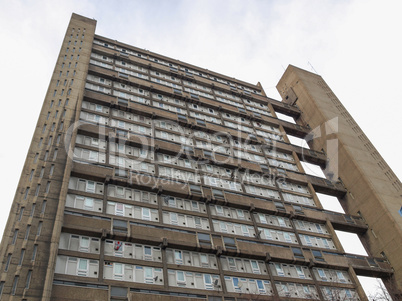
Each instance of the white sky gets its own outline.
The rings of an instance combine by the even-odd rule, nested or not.
[[[158,1],[102,1],[88,0],[66,1],[12,1],[0,0],[0,46],[1,95],[4,106],[1,111],[0,126],[3,137],[0,153],[2,204],[0,216],[0,233],[2,233],[15,192],[24,161],[61,44],[72,12],[96,19],[98,23],[96,32],[101,35],[143,48],[252,83],[261,82],[268,96],[280,99],[275,87],[289,63],[313,72],[309,62],[324,79],[351,114],[400,179],[402,175],[402,165],[398,159],[400,141],[400,116],[402,109],[401,74],[402,66],[401,17],[402,1],[374,0],[348,1],[299,0],[289,1],[226,0]],[[19,110],[15,116],[13,110]]]

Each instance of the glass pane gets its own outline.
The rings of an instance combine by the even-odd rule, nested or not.
[[[239,286],[238,285],[239,279],[234,277],[231,279],[233,280],[233,284],[235,288]]]
[[[257,262],[255,261],[251,261],[252,268],[254,269],[258,269],[259,268]]]
[[[88,181],[87,184],[87,189],[85,189],[89,192],[94,192],[95,190],[95,182],[91,181]]]
[[[205,284],[212,284],[212,282],[211,275],[207,274],[204,274],[204,278]]]
[[[81,247],[86,248],[90,247],[89,246],[89,238],[87,237],[81,237]]]
[[[145,278],[153,278],[153,273],[152,268],[148,267],[145,267]]]
[[[180,271],[177,271],[177,281],[184,282],[184,272]]]
[[[207,255],[203,254],[201,254],[201,262],[204,263],[208,263],[208,259]]]
[[[150,247],[145,246],[144,249],[144,254],[147,255],[152,255],[152,248]]]
[[[175,259],[183,260],[182,259],[182,255],[181,251],[175,251]]]
[[[79,270],[87,270],[88,262],[88,260],[84,259],[80,259],[79,264]]]
[[[114,273],[117,274],[123,274],[123,264],[119,263],[114,263]]]
[[[84,207],[87,208],[93,208],[94,202],[95,201],[91,198],[85,198],[84,203]]]

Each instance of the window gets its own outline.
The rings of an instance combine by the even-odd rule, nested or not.
[[[304,258],[304,256],[302,250],[299,248],[292,247],[292,251],[296,259],[297,258]]]
[[[253,260],[251,260],[251,265],[253,273],[261,274],[260,273],[260,269],[258,264],[257,261]]]
[[[11,261],[11,258],[12,254],[8,254],[6,263],[4,271],[7,272]]]
[[[179,284],[180,283],[185,284],[185,276],[183,271],[177,271],[176,274],[177,283]]]
[[[142,208],[142,219],[145,220],[149,220],[147,221],[151,220],[151,213],[149,208]]]
[[[49,193],[51,183],[49,180],[46,185],[46,188],[45,193]]]
[[[171,224],[176,225],[178,224],[178,217],[177,213],[175,213],[171,212],[170,215],[170,220]]]
[[[242,232],[244,236],[250,236],[248,227],[245,225],[241,225]]]
[[[13,238],[12,241],[12,245],[14,245],[16,241],[18,235],[18,231],[20,230],[16,229],[14,232]]]
[[[281,264],[278,263],[274,263],[275,268],[277,272],[278,276],[284,276],[284,272]]]
[[[322,258],[322,254],[321,251],[316,250],[312,250],[312,252],[314,256],[314,258],[318,261],[325,261],[323,257]]]
[[[89,237],[80,237],[80,240],[79,251],[84,252],[89,252],[89,247],[90,241]]]
[[[235,291],[240,292],[241,292],[241,287],[239,287],[239,279],[237,277],[233,277],[232,280]]]
[[[57,156],[57,153],[60,151],[56,148],[54,151],[53,156],[53,161],[56,160]]]
[[[150,267],[144,267],[145,281],[145,283],[148,283],[153,284],[154,282],[153,273],[153,269]]]
[[[283,218],[281,217],[277,217],[279,224],[281,227],[286,227],[286,224]]]
[[[227,233],[227,226],[226,222],[220,221],[219,223],[221,232]]]
[[[205,288],[211,290],[213,289],[212,283],[212,279],[211,275],[207,274],[204,274],[204,280]]]
[[[22,217],[23,217],[24,207],[21,207],[19,214],[18,221],[21,221]]]
[[[35,191],[35,196],[38,196],[40,189],[41,185],[39,184],[38,184]]]
[[[37,235],[38,237],[41,233],[41,231],[43,224],[43,223],[41,220],[38,225],[37,232],[36,236]]]
[[[191,202],[193,211],[199,211],[199,203],[197,201],[193,201]]]
[[[52,176],[54,171],[54,166],[55,168],[54,164],[52,164],[49,172],[49,176]]]
[[[19,279],[19,276],[15,276],[12,288],[11,295],[15,295]]]
[[[148,246],[144,246],[144,259],[147,260],[151,260],[153,259],[152,254],[152,248]]]
[[[273,240],[271,239],[273,239],[271,233],[272,232],[268,229],[264,229],[264,234],[266,238],[267,239]]]
[[[45,167],[42,167],[40,173],[39,178],[42,178],[44,174]]]
[[[259,218],[261,224],[262,223],[267,224],[267,221],[265,215],[261,213],[258,214]]]
[[[32,276],[32,270],[29,270],[27,275],[25,289],[29,289],[30,283]]]
[[[330,247],[328,242],[327,239],[323,238],[322,237],[322,241],[323,243],[325,248],[329,249]]]
[[[80,258],[78,263],[77,270],[77,275],[80,276],[87,276],[88,272],[88,261],[89,260]]]
[[[341,282],[346,282],[346,280],[343,273],[340,271],[338,271],[336,272],[338,280]]]
[[[349,289],[345,289],[345,293],[347,297],[348,298],[352,298],[352,295]]]
[[[211,245],[211,238],[209,234],[199,233],[197,233],[198,240],[200,244]]]
[[[86,192],[95,193],[95,182],[91,181],[87,181],[86,186]]]
[[[223,239],[225,246],[226,249],[233,249],[233,250],[237,249],[236,242],[234,238],[227,237],[223,237]]]
[[[228,265],[230,270],[237,271],[237,268],[236,263],[234,259],[235,258],[229,257],[227,257],[227,259]]]
[[[208,256],[205,254],[200,254],[201,264],[204,267],[209,267],[209,265]]]
[[[175,250],[174,253],[175,259],[175,263],[178,264],[183,264],[183,260],[182,251]]]
[[[94,202],[93,198],[86,197],[84,201],[84,210],[93,210],[94,206]],[[116,210],[117,212],[117,209]]]
[[[217,214],[220,215],[224,215],[224,212],[222,206],[217,205],[215,206]]]
[[[240,209],[238,209],[236,210],[238,218],[244,219],[245,218],[244,211]]]
[[[325,273],[324,270],[320,269],[317,269],[318,274],[320,278],[324,281],[327,281],[327,278]]]
[[[27,228],[25,234],[24,240],[27,240],[29,236],[31,225],[27,225]]]
[[[24,200],[26,200],[29,193],[30,188],[28,186],[25,191],[24,198]]]
[[[190,168],[191,168],[191,164],[189,160],[187,159],[184,160],[185,167]]]
[[[299,266],[295,266],[298,276],[300,279],[305,279],[305,275],[303,269]]]
[[[25,249],[22,249],[21,252],[19,261],[18,266],[21,266],[22,264],[25,253]]]
[[[121,280],[123,277],[123,264],[121,263],[114,263],[113,269],[114,279],[119,280]]]
[[[265,295],[265,287],[262,280],[257,280],[256,283],[257,281],[257,286],[260,293],[264,293]]]
[[[35,202],[34,204],[32,204],[30,215],[32,217],[34,214],[36,206]]]

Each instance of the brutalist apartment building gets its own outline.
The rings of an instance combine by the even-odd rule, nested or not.
[[[35,130],[0,247],[0,300],[7,300],[360,300],[367,300],[356,275],[363,275],[383,278],[396,293],[402,286],[401,227],[401,183],[320,76],[292,66],[288,66],[277,87],[283,99],[279,101],[267,97],[261,85],[251,84],[95,34],[96,20],[73,14],[67,30]],[[345,252],[337,237],[335,229],[358,234],[370,256],[359,256]],[[338,197],[347,215],[324,210],[316,192]],[[306,174],[300,161],[316,164],[325,170],[327,179]],[[288,135],[307,139],[309,148],[291,144]],[[277,113],[293,117],[295,123],[279,119]]]

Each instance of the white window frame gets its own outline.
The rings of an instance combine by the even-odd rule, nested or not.
[[[151,210],[152,209],[143,207],[142,210],[142,220],[146,220],[151,221]]]
[[[148,246],[144,246],[143,249],[144,259],[147,260],[152,260],[153,258],[153,251],[152,247]],[[147,254],[147,250],[151,251],[150,252],[150,254]]]
[[[174,250],[174,260],[176,264],[183,264],[183,252],[179,250]]]
[[[79,251],[82,252],[89,252],[90,248],[90,238],[88,237],[80,236],[79,243]],[[83,243],[85,241],[88,243]]]
[[[87,277],[88,276],[89,266],[89,259],[78,258],[77,262],[77,266],[76,275],[79,276],[83,276]],[[86,263],[86,266],[84,270],[81,266],[81,262],[84,263]]]
[[[177,284],[181,286],[185,286],[186,284],[186,279],[185,272],[183,271],[176,271],[176,278]],[[179,279],[179,275],[182,275],[182,279]]]
[[[96,182],[92,181],[86,181],[86,187],[85,191],[91,193],[95,193],[96,189]]]
[[[114,263],[113,266],[113,278],[116,280],[122,280],[124,276],[124,264],[120,263]],[[121,269],[121,271],[117,272],[117,267],[120,267]]]
[[[261,274],[260,268],[258,262],[255,260],[250,260],[250,262],[252,269],[253,273],[257,274]]]

